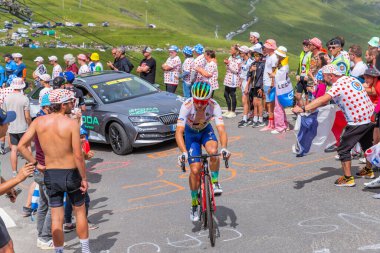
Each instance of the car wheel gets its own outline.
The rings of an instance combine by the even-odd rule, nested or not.
[[[132,152],[132,146],[126,133],[123,127],[118,123],[115,122],[110,125],[108,133],[109,140],[112,148],[114,152],[118,155],[124,155]]]

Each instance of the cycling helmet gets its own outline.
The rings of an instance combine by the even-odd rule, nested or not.
[[[192,56],[193,55],[192,48],[188,46],[185,46],[182,51],[185,55]]]
[[[210,84],[206,82],[195,82],[191,88],[192,97],[199,100],[206,100],[210,98],[212,94],[212,88]]]

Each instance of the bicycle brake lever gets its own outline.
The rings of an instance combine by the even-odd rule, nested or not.
[[[185,157],[186,156],[182,155],[181,160],[181,168],[183,172],[186,172],[185,163]]]
[[[223,159],[225,162],[225,168],[229,168],[229,165],[228,160],[226,156],[226,152],[223,151],[222,153],[223,157]]]

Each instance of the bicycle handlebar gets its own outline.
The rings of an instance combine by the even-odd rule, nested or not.
[[[199,156],[189,156],[188,159],[193,159],[197,158],[202,159],[206,159],[210,157],[216,157],[221,155],[221,153],[217,153],[219,154],[213,154],[211,155],[207,154],[203,154]],[[181,168],[183,172],[186,172],[185,163],[185,157],[186,156],[182,155],[181,160]],[[223,159],[225,162],[225,168],[229,168],[229,166],[228,159],[226,155],[226,152],[222,152]]]

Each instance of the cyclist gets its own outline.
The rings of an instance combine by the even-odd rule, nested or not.
[[[231,154],[227,149],[227,134],[225,130],[221,109],[219,105],[215,100],[211,99],[212,91],[211,85],[206,82],[195,82],[191,89],[192,98],[187,99],[183,104],[181,108],[177,124],[176,135],[176,141],[179,148],[182,153],[178,158],[179,162],[183,161],[182,156],[189,162],[190,168],[189,184],[191,192],[192,204],[190,218],[193,221],[199,221],[198,208],[198,190],[200,186],[200,172],[202,164],[200,159],[191,158],[191,156],[197,156],[201,155],[203,145],[209,155],[218,153],[218,142],[212,126],[209,122],[214,118],[222,146],[221,153],[225,152],[228,159]],[[210,167],[213,186],[215,195],[222,195],[222,189],[218,181],[219,169],[220,162],[219,157],[210,157]]]

